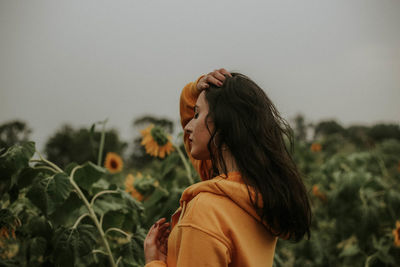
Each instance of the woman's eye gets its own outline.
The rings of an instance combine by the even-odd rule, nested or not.
[[[197,119],[199,114],[197,113],[195,113],[194,115],[194,119],[195,117]]]

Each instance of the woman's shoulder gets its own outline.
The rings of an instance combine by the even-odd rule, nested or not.
[[[239,216],[248,216],[248,214],[238,206],[230,199],[226,196],[219,195],[208,192],[201,192],[192,199],[188,204],[184,215],[181,222],[184,223],[198,226],[207,229],[212,229],[218,232],[224,232],[234,224],[234,220]]]
[[[219,214],[224,213],[225,210],[228,209],[232,211],[236,209],[240,209],[240,207],[226,195],[217,194],[210,192],[200,192],[190,201],[191,207],[194,213],[197,213],[205,211],[210,214],[211,213]]]

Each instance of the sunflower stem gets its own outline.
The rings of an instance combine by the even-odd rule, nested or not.
[[[33,167],[33,169],[42,169],[51,171],[55,173],[57,173],[59,172],[54,169],[50,167],[44,166],[36,166],[38,167]]]
[[[95,200],[100,196],[104,194],[111,193],[119,193],[119,191],[117,190],[103,190],[105,191],[101,191],[96,194],[92,199],[90,205],[93,206]]]
[[[122,259],[122,256],[120,256],[117,260],[116,264],[118,265]]]
[[[194,182],[192,177],[191,170],[188,160],[186,158],[178,145],[174,145],[174,146],[177,150],[180,157],[185,167],[187,175],[188,180],[190,184],[193,184]]]
[[[37,149],[36,152],[39,156],[41,161],[46,163],[56,170],[57,172],[61,172],[62,174],[63,170],[53,163],[45,159]]]
[[[131,235],[122,230],[118,228],[110,228],[105,231],[105,235],[107,235],[109,232],[114,231],[118,232],[122,234],[128,238],[129,240],[131,237]]]
[[[107,253],[101,250],[93,250],[92,253],[95,253],[93,254],[98,253],[102,254],[107,255]]]
[[[86,213],[83,214],[77,219],[72,228],[75,229],[76,229],[82,219],[88,216],[90,216],[90,214]]]
[[[103,150],[104,146],[105,138],[105,126],[108,120],[108,119],[103,120],[105,121],[100,122],[103,126],[101,136],[99,152],[98,156],[98,160],[97,165],[100,166],[101,166]]]
[[[75,191],[82,200],[87,208],[89,212],[89,214],[95,225],[99,233],[100,233],[101,239],[109,257],[110,263],[112,267],[116,267],[117,266],[115,262],[108,242],[106,238],[105,234],[99,221],[94,211],[89,202],[79,187],[75,182],[73,178],[76,171],[80,168],[82,168],[82,166],[76,166],[72,171],[70,176],[69,177],[70,182],[74,188],[76,190]]]

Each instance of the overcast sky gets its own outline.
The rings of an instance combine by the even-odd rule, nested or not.
[[[136,133],[132,127],[133,119],[145,114],[168,117],[178,123],[179,113],[178,106],[180,91],[186,83],[194,80],[200,75],[221,67],[244,73],[254,80],[265,90],[283,116],[289,120],[298,113],[304,114],[307,120],[316,122],[325,119],[336,119],[345,126],[352,124],[371,124],[379,122],[400,122],[400,1],[363,1],[359,0],[305,1],[188,1],[151,0],[101,1],[10,1],[0,0],[0,124],[15,119],[25,120],[33,130],[32,138],[41,149],[48,137],[64,123],[70,123],[77,127],[89,127],[94,122],[108,118],[108,126],[118,129],[123,139],[129,139]]]

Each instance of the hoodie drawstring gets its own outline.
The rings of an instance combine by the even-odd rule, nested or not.
[[[183,201],[183,205],[180,216],[179,215],[178,224],[181,219],[185,210],[186,205],[186,201]]]

